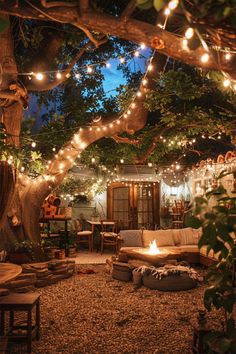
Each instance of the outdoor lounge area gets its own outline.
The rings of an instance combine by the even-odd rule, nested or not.
[[[0,354],[236,354],[236,73],[236,0],[116,0],[112,1],[102,0],[0,0]]]

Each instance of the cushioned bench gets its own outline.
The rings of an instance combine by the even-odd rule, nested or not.
[[[127,258],[144,260],[154,265],[157,265],[164,262],[165,260],[174,259],[187,261],[189,263],[200,263],[208,266],[218,258],[211,252],[207,256],[207,247],[202,247],[199,251],[198,244],[201,234],[201,229],[194,229],[189,227],[187,228],[179,229],[157,230],[120,230],[120,237],[122,241],[122,246],[119,252],[125,254],[129,257]],[[149,245],[154,239],[161,253],[160,254],[152,255],[148,253]]]

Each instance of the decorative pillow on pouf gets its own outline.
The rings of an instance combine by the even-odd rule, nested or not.
[[[151,289],[163,291],[174,291],[189,290],[196,287],[198,279],[198,273],[192,268],[181,266],[180,265],[176,266],[167,265],[159,268],[151,267],[140,267],[138,271],[142,272],[142,279],[143,285]]]

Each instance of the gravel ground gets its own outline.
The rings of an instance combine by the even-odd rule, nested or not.
[[[174,292],[162,292],[145,288],[134,289],[133,284],[113,280],[110,275],[106,273],[104,265],[96,265],[92,266],[79,266],[79,269],[93,269],[97,274],[77,274],[70,278],[54,285],[38,290],[41,294],[41,340],[33,342],[33,354],[41,354],[118,353],[159,353],[168,354],[173,353],[180,354],[191,353],[193,331],[192,326],[198,309],[203,308],[202,297],[207,284],[201,283],[199,287],[190,291]],[[212,313],[210,321],[217,321],[217,314]]]

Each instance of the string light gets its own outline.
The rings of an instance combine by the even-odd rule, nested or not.
[[[93,68],[90,66],[87,67],[87,72],[90,73],[94,72],[93,71]]]
[[[32,142],[31,146],[34,148],[36,147],[36,142]]]
[[[125,61],[126,60],[122,57],[121,56],[119,60],[121,61],[119,62],[123,64]]]
[[[108,68],[112,67],[111,66],[111,65],[108,61],[106,64],[107,69]]]
[[[229,87],[230,85],[230,80],[229,79],[225,79],[223,82],[224,87]]]
[[[56,74],[56,78],[59,79],[61,79],[62,76],[60,72],[57,72]]]
[[[143,43],[140,44],[140,49],[142,49],[142,50],[146,48],[146,45]]]
[[[204,63],[208,62],[209,58],[209,54],[208,53],[204,53],[201,57],[201,61]]]
[[[230,60],[231,58],[231,54],[230,53],[226,53],[225,56],[225,60]]]
[[[35,76],[37,80],[42,81],[44,77],[42,73],[38,72],[40,73],[36,73]]]
[[[169,16],[171,12],[170,8],[166,8],[164,12],[165,15],[168,16]]]
[[[191,39],[193,37],[194,33],[194,29],[190,27],[186,30],[185,35],[185,36],[187,39]]]
[[[178,0],[171,0],[168,5],[168,8],[171,10],[173,10],[178,6],[179,2]]]
[[[76,79],[79,79],[80,78],[80,74],[78,73],[76,73],[75,76]]]
[[[142,81],[142,85],[145,86],[148,82],[148,81],[145,77]]]

